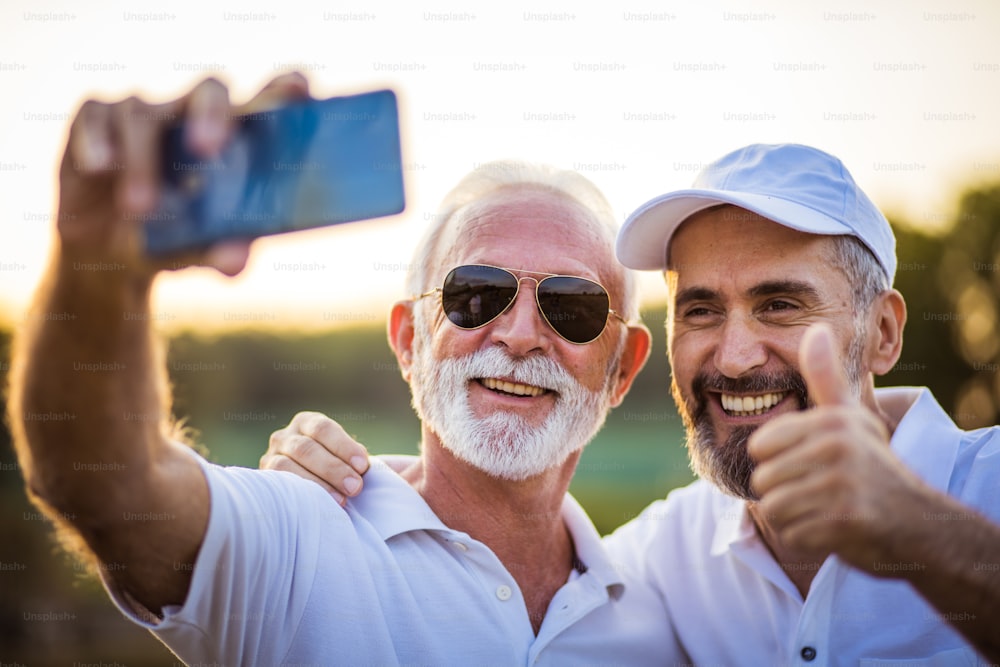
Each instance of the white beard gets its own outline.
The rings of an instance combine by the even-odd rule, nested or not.
[[[463,357],[435,360],[425,345],[420,345],[414,340],[411,386],[414,408],[421,421],[438,435],[443,446],[458,458],[494,477],[515,481],[524,480],[561,464],[573,453],[583,448],[601,428],[610,409],[610,389],[615,373],[608,373],[608,381],[602,390],[589,391],[555,361],[546,357],[512,358],[496,346]],[[499,410],[479,419],[472,413],[467,386],[472,379],[485,377],[512,379],[518,383],[541,387],[557,392],[556,401],[551,413],[541,426],[533,426],[519,414]],[[429,340],[422,330],[418,319],[415,339]]]

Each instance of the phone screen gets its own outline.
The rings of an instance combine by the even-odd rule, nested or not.
[[[217,158],[207,160],[193,155],[185,148],[183,124],[169,128],[163,137],[161,173],[163,184],[159,208],[145,218],[146,251],[156,255],[203,247],[226,238],[248,238],[401,213],[405,205],[396,96],[390,89],[357,95],[295,102],[277,109],[238,117],[231,140]]]

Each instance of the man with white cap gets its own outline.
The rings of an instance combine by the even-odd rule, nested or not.
[[[637,568],[662,593],[680,638],[695,664],[889,665],[979,665],[975,648],[996,663],[1000,653],[1000,528],[989,520],[1000,520],[1000,428],[961,432],[926,388],[874,389],[873,376],[890,371],[900,355],[906,310],[902,295],[891,287],[896,265],[894,237],[887,221],[834,156],[800,145],[751,145],[729,154],[705,168],[691,189],[665,194],[640,207],[624,224],[617,242],[618,259],[630,268],[664,270],[668,285],[668,352],[672,369],[672,392],[686,426],[691,463],[702,480],[670,494],[607,540],[617,557]]]
[[[692,466],[702,479],[655,503],[604,541],[617,563],[660,593],[691,665],[983,665],[1000,661],[1000,517],[1000,428],[961,432],[926,388],[874,389],[873,375],[887,373],[899,358],[906,315],[904,298],[891,286],[896,267],[895,242],[889,223],[834,156],[800,145],[752,145],[729,154],[705,168],[691,189],[665,194],[640,207],[624,224],[617,241],[618,260],[633,269],[665,271],[669,292],[667,328],[673,395],[685,423]],[[290,461],[282,452],[280,431],[261,464],[310,476],[329,461]],[[314,449],[326,455],[351,449],[346,438]]]

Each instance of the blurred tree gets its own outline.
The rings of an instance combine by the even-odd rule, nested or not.
[[[895,224],[899,265],[895,286],[902,292],[908,304],[909,319],[904,336],[903,356],[894,371],[881,380],[879,384],[907,384],[928,385],[961,427],[970,428],[994,424],[1000,412],[1000,343],[997,328],[1000,311],[1000,184],[971,189],[962,197],[954,221],[942,234],[934,236],[917,231],[904,224]]]

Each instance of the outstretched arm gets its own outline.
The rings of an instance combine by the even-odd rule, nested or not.
[[[155,274],[168,265],[149,262],[142,252],[141,221],[157,204],[159,139],[165,125],[185,116],[191,129],[188,142],[195,151],[209,157],[223,145],[232,113],[224,86],[209,79],[181,99],[162,105],[148,105],[134,97],[114,104],[87,101],[74,119],[60,171],[57,237],[47,273],[35,297],[28,322],[15,341],[9,411],[16,449],[32,498],[55,519],[75,530],[119,586],[149,610],[184,602],[190,582],[190,572],[206,528],[209,510],[207,485],[196,460],[171,438],[169,401],[163,359],[150,326],[150,293]],[[233,275],[244,266],[249,248],[242,243],[218,246],[203,255],[172,259],[171,268],[199,262]],[[272,84],[258,99],[307,94],[302,77],[287,77]]]

